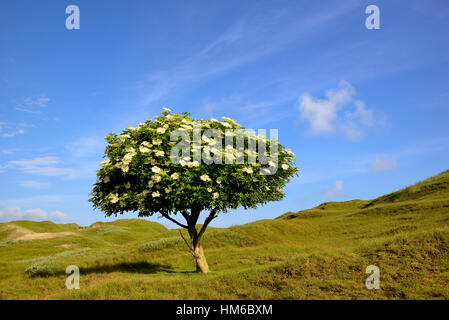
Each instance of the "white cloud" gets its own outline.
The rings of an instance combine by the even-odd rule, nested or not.
[[[8,207],[0,210],[0,221],[5,222],[10,221],[25,220],[38,221],[42,221],[51,219],[57,221],[64,220],[68,215],[60,211],[55,211],[49,215],[43,210],[38,208],[34,209],[31,209],[24,211],[19,207]]]
[[[25,134],[25,131],[22,129],[18,129],[18,130],[11,132],[2,134],[3,137],[15,137],[13,136],[21,135]]]
[[[70,179],[93,178],[100,162],[101,162],[101,157],[99,156],[95,159],[88,158],[88,161],[84,160],[74,159],[74,154],[70,154],[70,159],[71,163],[62,162],[59,157],[49,156],[39,157],[23,160],[14,160],[10,161],[5,164],[0,164],[0,169],[4,170],[9,169],[17,170],[29,174],[48,177],[62,177]],[[78,156],[83,156],[82,151]]]
[[[35,98],[29,97],[26,98],[14,108],[17,110],[29,113],[39,113],[41,112],[41,108],[46,107],[51,100],[52,99],[48,98],[45,94]]]
[[[50,156],[45,157],[39,157],[32,159],[27,160],[23,160],[9,161],[8,166],[16,169],[30,174],[34,174],[42,176],[70,176],[74,174],[74,169],[70,168],[62,168],[57,166],[60,162],[59,158]]]
[[[301,119],[308,122],[310,127],[308,132],[312,135],[319,135],[333,132],[337,129],[342,129],[345,133],[347,138],[353,141],[361,140],[363,136],[363,128],[370,127],[376,123],[372,110],[367,108],[364,102],[359,100],[354,99],[356,92],[355,88],[349,83],[345,81],[340,81],[338,90],[329,90],[325,93],[326,99],[318,99],[313,97],[307,93],[302,95],[299,100],[299,104],[298,108],[300,112]]]
[[[344,195],[344,182],[340,180],[339,180],[335,182],[335,186],[327,188],[325,188],[322,192],[324,196],[325,197],[330,199],[340,197]]]
[[[26,211],[22,211],[21,208],[17,207],[9,207],[2,210],[0,210],[0,221],[6,222],[7,221],[22,220],[26,220],[41,221],[46,219],[47,215],[43,210],[39,209],[31,209]]]
[[[40,189],[44,189],[49,187],[50,184],[49,183],[34,181],[21,181],[20,183],[19,181],[19,186],[26,188]]]
[[[60,211],[57,211],[53,212],[50,216],[53,220],[58,221],[60,221],[65,219],[69,216],[68,215]]]
[[[24,167],[45,166],[58,164],[59,161],[58,158],[50,156],[46,156],[48,157],[40,157],[28,160],[23,160],[11,161],[9,162],[10,164],[19,166]]]
[[[19,135],[25,134],[25,130],[21,127],[24,127],[24,124],[20,124],[18,125],[6,122],[0,122],[0,136],[8,138],[9,137],[13,137]]]
[[[28,220],[39,221],[47,219],[47,215],[46,212],[41,209],[32,209],[25,211],[23,214],[23,219]]]
[[[397,167],[397,159],[393,157],[394,158],[389,158],[383,159],[377,156],[375,162],[370,165],[371,167],[371,171],[375,173],[396,169]]]

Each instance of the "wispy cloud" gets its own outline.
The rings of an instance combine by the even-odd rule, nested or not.
[[[50,185],[49,183],[36,181],[21,181],[20,183],[19,181],[19,186],[26,188],[39,189],[44,189],[49,187]]]
[[[4,149],[0,150],[0,152],[1,154],[10,155],[14,153],[14,149]]]
[[[48,195],[43,195],[27,197],[19,198],[11,198],[4,200],[0,200],[0,207],[18,207],[16,206],[28,208],[43,207],[60,207],[67,204],[75,199],[79,198],[79,196],[68,194],[46,194]]]
[[[7,167],[16,169],[24,172],[29,174],[33,174],[43,176],[72,176],[75,172],[74,168],[61,167],[57,166],[61,164],[61,162],[59,158],[51,156],[46,157],[39,157],[31,159],[25,160],[16,160],[8,162]]]
[[[28,97],[24,99],[15,107],[16,110],[29,113],[36,113],[34,114],[40,113],[42,108],[47,106],[51,99],[49,98],[45,95],[41,95],[41,96],[33,98],[34,97]]]
[[[357,3],[349,1],[334,7],[327,7],[325,11],[321,10],[315,10],[300,17],[292,17],[287,10],[275,10],[262,14],[255,14],[244,17],[237,21],[203,48],[171,69],[153,72],[138,84],[145,93],[142,103],[145,107],[161,99],[169,94],[181,92],[198,83],[234,70],[240,67],[254,62],[278,52],[299,41],[312,37],[320,28],[353,9]]]
[[[24,129],[25,125],[22,123],[18,124],[14,124],[9,122],[0,122],[0,136],[3,137],[8,138],[16,136],[25,134],[25,130]]]
[[[322,193],[325,198],[331,199],[341,197],[344,195],[344,182],[340,180],[336,181],[334,186],[332,187],[324,188],[326,189],[322,190]]]
[[[370,165],[371,169],[372,172],[376,173],[395,169],[397,168],[397,160],[395,157],[389,158],[385,158],[383,159],[378,156],[377,156],[375,161]]]
[[[25,132],[23,129],[19,129],[17,130],[12,132],[4,133],[1,135],[4,137],[13,137],[18,135],[22,135],[26,133]]]
[[[217,117],[220,115],[225,115],[234,118],[239,121],[243,121],[245,126],[249,125],[254,126],[262,126],[285,118],[289,116],[290,112],[287,108],[280,108],[280,105],[284,104],[290,99],[277,99],[254,102],[245,99],[241,96],[234,95],[217,101],[210,101],[209,99],[204,102],[202,108],[205,113],[210,117]]]

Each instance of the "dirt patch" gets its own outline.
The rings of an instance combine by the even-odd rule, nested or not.
[[[5,233],[7,235],[0,240],[3,242],[13,241],[21,237],[34,232],[25,228],[20,227],[15,225],[6,225],[2,227],[0,231]]]
[[[3,226],[0,230],[3,233],[7,235],[0,238],[1,242],[18,241],[22,240],[23,241],[54,238],[68,236],[76,236],[80,234],[73,232],[46,233],[37,233],[28,229],[12,224],[8,224],[10,225]]]
[[[60,232],[58,233],[37,233],[27,234],[17,238],[14,240],[21,240],[25,241],[30,240],[47,239],[59,237],[69,236],[73,235],[77,236],[79,234],[72,232]]]

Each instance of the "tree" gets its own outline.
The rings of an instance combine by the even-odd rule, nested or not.
[[[223,117],[221,121],[214,119],[207,120],[201,119],[194,120],[189,113],[173,113],[168,109],[164,108],[161,116],[156,116],[154,121],[148,120],[137,127],[130,126],[119,135],[111,133],[105,137],[108,144],[105,150],[105,159],[97,172],[97,181],[93,188],[91,201],[94,207],[105,212],[106,216],[121,214],[128,212],[138,212],[139,217],[146,217],[158,214],[188,231],[190,242],[181,234],[196,262],[197,271],[207,273],[209,269],[201,244],[201,239],[208,226],[220,213],[239,208],[255,208],[270,201],[280,201],[285,195],[282,189],[298,171],[294,166],[294,154],[275,139],[268,139],[244,128],[231,119]],[[207,213],[203,225],[198,225],[201,212]]]

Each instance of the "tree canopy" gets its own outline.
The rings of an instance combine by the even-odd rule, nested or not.
[[[246,140],[244,152],[247,160],[249,152],[256,152],[248,149],[248,140],[252,138],[258,142],[263,141],[269,151],[271,141],[263,136],[256,136],[229,118],[223,118],[223,122],[215,119],[207,120],[195,120],[187,113],[172,113],[165,108],[162,116],[156,116],[154,121],[148,120],[136,127],[130,126],[119,135],[111,133],[106,138],[108,145],[105,151],[106,160],[102,162],[101,167],[97,172],[98,179],[94,187],[91,200],[96,208],[100,209],[108,215],[119,214],[129,211],[138,211],[140,216],[151,216],[157,213],[169,215],[188,211],[194,206],[206,211],[215,208],[219,211],[225,211],[239,207],[254,208],[259,204],[282,199],[284,195],[282,188],[297,171],[294,165],[294,153],[278,144],[277,164],[279,168],[272,174],[260,174],[261,169],[271,169],[275,162],[270,160],[265,167],[259,160],[259,152],[255,154],[256,161],[252,164],[226,164],[226,158],[237,158],[237,148],[227,145],[220,146],[205,134],[201,138],[201,155],[221,149],[222,164],[206,164],[194,160],[191,155],[184,157],[176,165],[170,158],[171,150],[180,141],[171,141],[171,133],[177,130],[188,132],[191,139],[195,124],[199,124],[201,132],[210,129],[216,129],[224,140],[226,136],[234,135],[234,146],[237,135],[244,136]],[[195,151],[196,147],[190,138],[191,150]],[[267,156],[275,156],[266,152]]]

